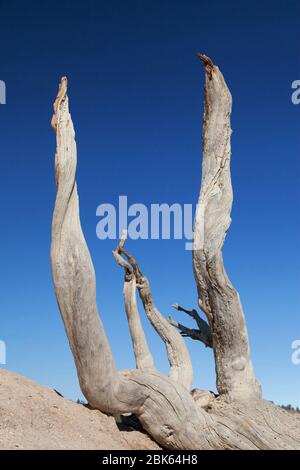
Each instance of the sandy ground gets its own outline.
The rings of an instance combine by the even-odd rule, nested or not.
[[[117,426],[113,417],[109,417],[96,410],[90,410],[83,406],[62,398],[53,391],[19,375],[0,369],[0,449],[97,449],[102,450],[159,449],[158,445],[146,435],[130,428],[120,431]]]

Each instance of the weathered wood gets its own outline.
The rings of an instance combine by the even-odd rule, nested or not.
[[[206,321],[202,319],[198,313],[195,309],[191,310],[186,309],[177,304],[173,304],[172,307],[179,311],[183,311],[193,318],[197,322],[198,329],[191,329],[178,322],[170,316],[168,319],[169,323],[179,330],[182,336],[186,337],[190,337],[192,339],[200,341],[204,343],[206,347],[212,348],[212,335],[210,327]]]
[[[53,126],[56,133],[57,145],[55,161],[56,186],[57,192],[52,226],[51,265],[55,292],[76,366],[81,389],[91,406],[109,414],[135,413],[144,428],[163,448],[176,449],[300,449],[300,432],[299,419],[260,399],[250,361],[244,319],[236,293],[225,276],[220,251],[228,224],[231,205],[229,194],[231,189],[228,160],[222,166],[222,177],[218,176],[216,192],[219,205],[214,205],[209,168],[216,169],[215,154],[207,149],[214,143],[213,121],[217,131],[223,122],[228,132],[228,116],[224,117],[224,109],[219,115],[218,93],[224,86],[220,72],[206,59],[207,80],[206,105],[207,124],[203,179],[199,212],[196,217],[196,241],[201,243],[194,253],[194,263],[199,292],[200,303],[207,312],[212,331],[221,396],[217,397],[205,392],[195,391],[191,394],[187,388],[187,376],[182,376],[182,349],[176,352],[177,336],[173,344],[176,375],[167,378],[155,370],[137,369],[117,372],[111,349],[98,313],[96,302],[96,286],[94,269],[80,224],[78,195],[75,177],[77,156],[74,130],[68,107],[67,80],[63,79],[54,108]],[[130,273],[134,273],[141,298],[152,323],[167,342],[171,337],[165,334],[163,319],[171,330],[182,340],[179,334],[159,313],[154,306],[148,282],[132,258],[127,254],[129,264],[119,263]],[[129,315],[136,300],[130,296]],[[230,349],[221,358],[221,347]],[[131,296],[135,287],[133,283],[128,290]],[[220,207],[221,211],[217,220],[214,214]],[[220,331],[221,320],[225,322],[224,331]],[[228,140],[220,146],[228,148]],[[233,324],[230,332],[230,320]],[[250,393],[245,389],[250,386]],[[237,340],[236,335],[243,337]]]
[[[125,255],[131,266],[135,275],[137,288],[147,316],[152,325],[165,344],[168,359],[170,366],[169,377],[176,382],[181,384],[190,392],[193,376],[193,371],[192,364],[188,350],[184,341],[180,334],[171,326],[167,319],[164,318],[154,303],[153,298],[148,279],[143,274],[135,259],[122,247],[118,251]]]
[[[153,358],[150,352],[141,321],[138,309],[136,297],[136,277],[131,266],[124,260],[120,254],[120,251],[124,245],[127,234],[124,234],[118,246],[113,252],[113,254],[118,264],[125,269],[123,295],[124,293],[124,303],[134,352],[136,361],[136,366],[138,369],[153,370],[154,366]]]
[[[244,316],[238,293],[231,284],[225,271],[222,255],[222,248],[226,234],[231,222],[230,216],[233,198],[230,171],[230,159],[231,155],[230,142],[231,132],[230,119],[232,104],[231,94],[220,71],[207,56],[200,55],[206,71],[205,96],[205,105],[203,121],[203,152],[201,188],[195,216],[194,228],[193,266],[198,292],[199,307],[206,313],[213,337],[213,348],[215,357],[217,380],[217,387],[220,394],[226,395],[229,400],[247,400],[260,397],[261,393],[259,385],[255,377],[250,357],[248,335]]]
[[[94,269],[81,227],[79,215],[79,204],[75,178],[77,157],[74,129],[68,106],[66,80],[63,79],[55,106],[55,127],[57,142],[55,165],[57,192],[52,226],[51,259],[52,274],[57,300],[75,362],[81,389],[91,406],[109,414],[134,413],[138,416],[143,426],[156,441],[167,447],[174,448],[211,448],[207,435],[199,434],[198,429],[206,426],[206,418],[198,413],[196,405],[188,390],[173,380],[165,377],[156,371],[129,370],[118,373],[115,367],[111,350],[96,306],[96,286]]]

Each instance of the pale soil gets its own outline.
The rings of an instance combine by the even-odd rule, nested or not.
[[[92,410],[61,397],[52,390],[42,386],[22,376],[0,369],[0,450],[9,449],[96,449],[102,450],[159,449],[156,443],[151,440],[146,434],[133,430],[120,431],[117,426],[113,417],[109,417],[96,410]]]

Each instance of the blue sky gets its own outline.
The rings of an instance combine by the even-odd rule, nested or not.
[[[1,145],[0,170],[1,257],[0,338],[7,343],[7,368],[61,391],[66,397],[80,397],[75,370],[53,292],[49,259],[51,220],[55,195],[54,164],[55,138],[50,123],[53,102],[61,75],[68,75],[70,104],[78,143],[78,180],[83,228],[92,254],[97,275],[98,303],[118,368],[135,367],[122,300],[123,275],[110,254],[116,242],[96,238],[96,207],[102,203],[116,203],[119,195],[128,195],[128,203],[196,203],[201,173],[201,131],[204,73],[195,53],[200,51],[209,55],[222,70],[233,95],[232,171],[234,190],[233,222],[224,247],[226,268],[242,299],[249,329],[253,361],[266,398],[282,403],[300,404],[300,367],[291,363],[291,341],[300,338],[299,174],[299,107],[291,103],[291,83],[299,77],[299,1],[142,1],[61,1],[57,5],[47,0],[39,4],[35,2],[0,1],[0,77],[7,85],[7,104],[0,106]],[[175,302],[191,308],[196,306],[196,293],[191,265],[191,253],[185,250],[183,240],[129,240],[128,247],[135,255],[150,280],[157,305],[166,316],[171,313],[170,305]],[[215,389],[214,365],[211,351],[189,340],[195,371],[195,386]],[[143,317],[144,325],[157,366],[167,372],[164,346]]]

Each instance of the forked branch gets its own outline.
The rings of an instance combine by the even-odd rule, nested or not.
[[[149,349],[148,345],[142,325],[138,309],[136,295],[136,276],[134,271],[130,265],[124,259],[120,254],[126,239],[126,233],[124,232],[117,247],[113,252],[114,257],[119,265],[124,268],[125,272],[124,281],[124,289],[123,289],[125,309],[131,337],[136,361],[136,368],[143,370],[154,370],[154,365],[153,358]]]
[[[165,344],[168,358],[170,366],[169,377],[184,386],[187,390],[191,390],[193,371],[190,356],[185,343],[181,336],[162,315],[156,307],[154,303],[149,283],[147,279],[143,274],[135,259],[124,249],[125,237],[121,241],[114,253],[114,255],[120,265],[124,262],[132,268],[132,273],[136,280],[136,285],[147,316],[150,322],[157,332]],[[128,263],[121,257],[122,261],[116,257],[116,253],[119,257],[121,254],[127,258]],[[127,302],[127,308],[132,308],[132,305]],[[129,312],[129,318],[133,318],[133,314]],[[124,268],[128,271],[128,267]]]
[[[198,329],[191,329],[178,322],[170,316],[169,316],[168,320],[170,324],[177,328],[180,332],[182,336],[186,337],[190,337],[191,339],[198,340],[204,343],[206,347],[212,348],[212,337],[211,330],[207,322],[203,320],[195,309],[191,310],[186,309],[177,304],[173,304],[172,307],[179,311],[183,311],[193,318],[197,322]]]

